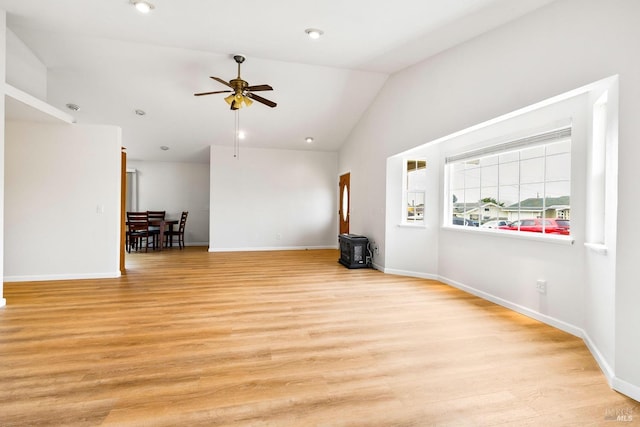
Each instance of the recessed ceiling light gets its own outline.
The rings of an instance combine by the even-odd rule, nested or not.
[[[135,112],[136,115],[142,116],[146,115],[146,112],[145,111],[140,109],[136,109]]]
[[[160,149],[164,151],[168,151],[169,149],[169,147],[167,146],[162,145],[164,146],[160,146]]]
[[[73,111],[79,111],[80,109],[80,107],[76,104],[71,103],[67,103],[66,106],[69,109]]]
[[[238,130],[238,138],[242,140],[244,140],[246,137],[246,135],[244,131],[240,130],[239,132]]]
[[[142,0],[131,0],[131,3],[135,6],[138,11],[144,14],[146,14],[150,12],[150,11],[154,9],[154,5],[149,2]]]
[[[309,28],[305,30],[305,33],[312,39],[319,39],[324,33],[323,31],[319,29]]]
[[[310,143],[309,144],[314,142],[314,138],[312,137],[306,137],[305,140],[306,143]]]

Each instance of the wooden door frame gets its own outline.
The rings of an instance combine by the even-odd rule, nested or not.
[[[348,234],[350,226],[350,201],[351,197],[350,176],[350,172],[346,172],[339,177],[339,221],[339,234]],[[343,202],[344,198],[343,196],[345,186],[347,191],[347,198],[346,215],[343,215],[343,208],[344,210]]]
[[[121,275],[125,273],[125,244],[126,240],[125,217],[126,204],[127,182],[127,174],[126,170],[127,158],[126,149],[122,146],[121,157],[121,190],[120,229],[120,255],[119,262]]]

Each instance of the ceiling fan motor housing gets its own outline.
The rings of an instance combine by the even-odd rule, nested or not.
[[[237,79],[231,79],[229,83],[233,88],[236,93],[243,93],[248,86],[248,82],[244,80],[236,78]]]

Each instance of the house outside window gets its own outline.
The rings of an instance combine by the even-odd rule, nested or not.
[[[422,224],[424,221],[425,191],[426,187],[426,160],[408,160],[405,162],[404,175],[403,210],[403,222],[409,224]]]
[[[445,218],[445,225],[499,228],[504,230],[564,234],[569,234],[571,175],[571,127],[567,127],[445,158],[448,177],[448,187],[445,192],[448,198],[448,213]],[[521,220],[537,219],[532,226],[522,227]]]

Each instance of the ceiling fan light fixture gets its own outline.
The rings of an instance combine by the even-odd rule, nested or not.
[[[243,95],[240,93],[236,93],[232,95],[232,99],[230,103],[231,104],[233,109],[238,109],[242,108]]]
[[[235,99],[235,94],[232,94],[224,98],[224,99],[230,106],[232,103]]]
[[[245,96],[246,97],[243,97],[244,102],[247,107],[250,107],[253,103],[253,101],[249,98]]]
[[[314,39],[319,39],[324,33],[322,30],[313,28],[309,28],[305,30],[305,32],[309,37],[310,38],[316,40]]]
[[[150,12],[150,11],[154,9],[154,5],[147,1],[143,0],[131,0],[131,3],[135,6],[138,11],[144,14],[146,14]]]

